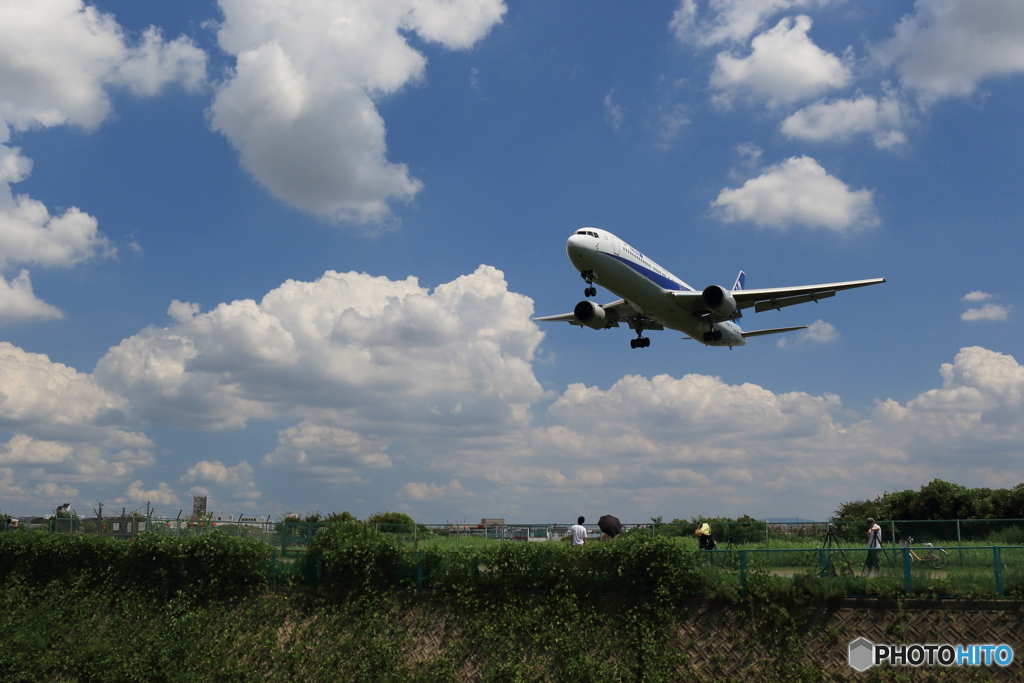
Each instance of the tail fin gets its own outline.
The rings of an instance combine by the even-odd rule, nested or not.
[[[745,272],[741,270],[738,274],[734,284],[731,291],[740,291],[744,289],[745,284],[746,276]]]

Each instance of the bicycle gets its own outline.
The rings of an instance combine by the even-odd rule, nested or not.
[[[946,550],[942,548],[936,548],[930,543],[923,544],[925,551],[922,555],[918,555],[911,546],[914,542],[913,537],[908,536],[906,539],[899,541],[900,547],[906,547],[912,560],[927,564],[934,569],[940,569],[945,566],[948,561],[948,554]],[[898,555],[894,554],[888,555],[890,565],[895,566]]]

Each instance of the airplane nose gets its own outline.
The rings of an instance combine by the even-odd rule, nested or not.
[[[568,238],[566,245],[566,252],[570,259],[575,262],[576,258],[583,253],[585,249],[582,243],[582,236],[574,234]]]

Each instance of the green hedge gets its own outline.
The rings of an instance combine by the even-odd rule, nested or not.
[[[717,598],[717,609],[735,611],[749,643],[751,662],[766,683],[819,683],[829,679],[818,668],[804,634],[819,627],[800,604],[841,596],[865,578],[817,579],[816,568],[790,579],[754,567],[747,575],[747,592],[741,597],[734,572],[716,572],[708,557],[668,538],[640,535],[575,549],[560,543],[504,543],[464,553],[411,550],[386,533],[337,523],[316,534],[306,556],[321,572],[321,581],[302,591],[269,586],[269,547],[216,533],[183,539],[143,536],[135,541],[44,533],[6,534],[0,541],[0,679],[3,683],[268,681],[454,683],[472,669],[485,681],[645,682],[718,681],[722,676],[694,669],[679,625],[695,623],[695,596]],[[898,599],[901,585],[876,578],[873,583]],[[434,591],[426,596],[402,590],[420,581]],[[411,656],[435,638],[444,648],[429,648],[430,658]]]
[[[43,588],[52,584],[77,585],[95,590],[135,594],[158,600],[165,600],[180,596],[198,600],[211,600],[240,594],[266,584],[269,578],[270,546],[215,533],[191,537],[175,538],[148,533],[140,534],[135,541],[88,535],[68,535],[33,532],[0,534],[0,583],[14,583],[31,588]]]

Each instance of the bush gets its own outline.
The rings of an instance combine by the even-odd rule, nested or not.
[[[1024,545],[1024,529],[1020,526],[1014,525],[988,533],[985,538],[985,542],[990,545],[1011,546],[1020,545]]]
[[[319,563],[322,578],[321,587],[328,594],[334,597],[363,596],[369,597],[407,586],[407,577],[401,576],[399,570],[403,563],[405,553],[398,540],[388,534],[381,534],[370,524],[335,523],[321,529],[310,542],[308,553],[310,560]]]
[[[180,538],[165,537],[154,533],[143,533],[134,541],[99,536],[40,533],[3,534],[0,538],[0,583],[14,582],[30,587],[40,588],[56,583],[94,588],[103,588],[164,600],[181,595],[200,600],[210,600],[241,594],[267,582],[270,548],[260,542],[244,540],[216,533]]]

